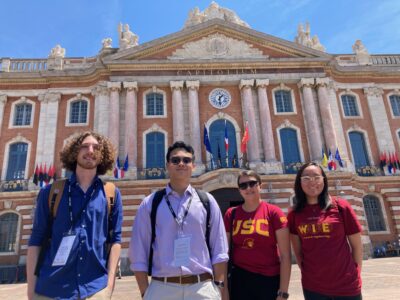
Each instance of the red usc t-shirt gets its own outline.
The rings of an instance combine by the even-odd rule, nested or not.
[[[342,199],[333,200],[333,207],[324,212],[318,205],[306,205],[304,209],[299,213],[292,211],[288,214],[288,218],[290,233],[298,235],[301,241],[302,253],[303,257],[301,269],[302,277],[302,284],[305,289],[326,295],[345,296],[354,296],[361,293],[361,280],[359,270],[352,257],[351,251],[346,236],[361,232],[362,228],[358,221],[355,213],[348,202]]]
[[[274,205],[269,204],[262,201],[258,208],[253,212],[245,212],[241,206],[236,207],[235,219],[233,225],[232,237],[233,241],[233,263],[237,266],[251,272],[258,273],[267,276],[274,276],[280,274],[280,263],[277,246],[277,241],[275,235],[276,230],[287,227],[287,219],[281,209]],[[233,207],[227,210],[224,219],[225,227],[227,232],[230,232],[231,216]]]

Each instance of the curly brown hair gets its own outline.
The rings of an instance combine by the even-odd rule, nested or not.
[[[64,168],[75,173],[77,164],[77,157],[80,150],[80,147],[83,141],[86,137],[91,136],[95,138],[98,142],[100,146],[101,157],[100,158],[100,163],[97,167],[97,175],[104,175],[107,171],[112,169],[115,161],[116,151],[110,140],[106,137],[95,132],[91,131],[87,131],[79,134],[70,140],[64,147],[60,153],[60,158]]]

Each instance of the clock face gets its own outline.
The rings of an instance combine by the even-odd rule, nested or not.
[[[213,106],[216,108],[221,109],[225,108],[230,104],[231,100],[231,96],[227,90],[219,88],[212,90],[209,96],[209,100],[212,106]]]

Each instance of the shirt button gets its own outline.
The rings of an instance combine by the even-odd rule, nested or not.
[[[82,239],[81,243],[85,243],[84,239],[83,241]]]
[[[79,277],[82,275],[78,274],[78,278]]]
[[[85,211],[87,210],[83,210],[83,213],[87,212]]]
[[[81,227],[84,228],[85,228],[85,225],[83,223]]]
[[[83,260],[83,257],[80,257],[80,260]]]

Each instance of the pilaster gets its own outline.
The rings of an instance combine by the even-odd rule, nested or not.
[[[110,109],[109,123],[108,132],[108,136],[113,144],[117,151],[117,156],[119,153],[119,139],[120,133],[119,122],[120,120],[119,105],[120,100],[119,93],[121,89],[121,82],[107,82],[107,87],[110,93],[109,105]]]
[[[109,91],[105,82],[101,82],[93,88],[92,93],[95,97],[94,114],[94,131],[106,136],[108,135],[109,113],[110,115],[109,104]]]
[[[3,94],[1,95],[0,96],[0,135],[1,137],[1,132],[2,130],[1,131],[3,120],[4,114],[4,110],[7,100],[7,95]],[[10,117],[12,117],[11,115]]]
[[[173,142],[178,141],[184,141],[184,128],[183,123],[184,125],[183,106],[182,95],[183,81],[170,81],[170,85],[172,92],[172,102],[173,124]]]
[[[137,96],[138,86],[136,81],[134,82],[123,82],[123,86],[127,91],[126,97],[125,116],[125,152],[128,156],[129,160],[129,168],[127,172],[125,172],[125,177],[131,179],[137,179],[137,157],[138,147],[137,143],[138,139],[137,126]]]

